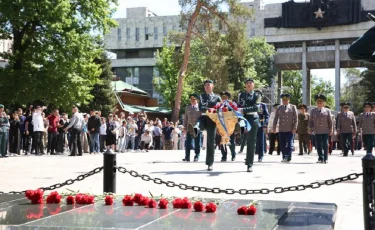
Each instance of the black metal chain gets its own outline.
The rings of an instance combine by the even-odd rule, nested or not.
[[[205,192],[217,194],[221,193],[230,194],[228,195],[237,194],[243,195],[254,194],[269,194],[273,192],[276,193],[282,193],[292,191],[302,191],[310,188],[315,189],[319,188],[324,185],[328,186],[351,180],[355,180],[364,175],[361,173],[353,173],[346,176],[333,179],[326,180],[322,182],[315,182],[305,185],[301,185],[286,187],[276,187],[273,189],[256,189],[252,190],[246,189],[240,189],[238,190],[230,189],[210,188],[198,186],[190,186],[182,183],[178,184],[172,181],[165,181],[159,178],[152,178],[146,174],[140,175],[138,172],[131,170],[130,171],[123,167],[117,167],[118,172],[120,172],[124,174],[128,173],[133,177],[140,178],[145,181],[152,181],[156,184],[163,184],[169,187],[177,187],[183,190],[192,190],[198,192]]]
[[[64,186],[70,185],[76,182],[81,181],[91,176],[101,172],[103,169],[103,167],[98,167],[93,170],[86,173],[78,176],[74,179],[70,179],[65,181],[66,182],[59,183],[46,187],[41,187],[42,190],[47,191],[54,190],[60,188]],[[7,193],[3,192],[0,191],[0,194],[22,194],[26,192],[27,191],[11,191]]]

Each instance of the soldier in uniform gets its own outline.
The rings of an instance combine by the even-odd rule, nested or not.
[[[276,129],[276,133],[273,132],[273,122],[277,109],[280,104],[276,103],[273,106],[273,111],[271,112],[268,125],[269,141],[270,148],[269,149],[269,155],[272,155],[275,148],[275,146],[277,150],[277,155],[281,155],[280,154],[279,135],[278,134],[279,128],[277,123]],[[277,142],[277,146],[276,146],[276,142]]]
[[[230,148],[232,158],[230,159],[233,161],[235,161],[236,156],[235,147],[235,134],[238,130],[238,126],[236,126],[236,129],[230,137],[230,141],[229,150]],[[220,147],[222,155],[222,157],[221,161],[223,162],[227,161],[227,146],[221,144]],[[221,93],[220,94],[222,101],[229,100],[231,99],[231,95],[229,92],[225,91]]]
[[[292,153],[294,148],[294,134],[296,133],[298,121],[297,109],[296,106],[289,103],[291,95],[289,94],[281,94],[282,101],[282,105],[280,105],[276,111],[275,117],[273,123],[273,131],[276,132],[276,127],[279,121],[279,138],[280,142],[279,142],[283,158],[281,162],[290,162],[292,157]]]
[[[247,147],[245,164],[247,165],[247,172],[251,172],[253,171],[252,167],[253,165],[256,143],[258,127],[259,127],[259,118],[258,113],[260,106],[261,99],[261,95],[254,90],[255,85],[253,79],[250,78],[245,81],[246,91],[239,94],[239,98],[238,102],[240,107],[242,107],[238,110],[243,112],[244,116],[250,124],[251,130],[247,134]]]
[[[358,132],[362,134],[363,142],[366,149],[366,153],[371,155],[374,147],[375,131],[375,113],[371,112],[374,106],[371,102],[365,102],[363,106],[364,106],[364,108],[365,112],[361,113],[359,119],[359,121]]]
[[[195,138],[201,130],[207,130],[207,143],[206,160],[206,164],[208,167],[208,171],[212,171],[213,167],[215,148],[216,128],[216,124],[209,118],[206,115],[207,110],[214,107],[216,104],[221,102],[220,96],[213,93],[214,84],[212,80],[206,80],[204,83],[205,93],[201,94],[199,100],[199,109],[202,115],[198,120],[197,124],[193,127],[192,125],[188,125],[188,133],[194,133]]]
[[[297,131],[299,143],[299,155],[303,155],[304,151],[309,154],[311,153],[310,140],[310,135],[308,131],[308,125],[310,114],[307,113],[307,106],[303,104],[302,104],[298,106],[298,108],[300,112],[298,115],[298,122]]]
[[[316,145],[317,152],[319,157],[317,163],[328,163],[328,142],[329,138],[333,133],[333,125],[331,111],[324,107],[325,101],[328,99],[323,95],[316,95],[314,98],[317,104],[317,108],[312,109],[310,116],[309,123],[309,133],[315,133]]]
[[[265,103],[260,103],[260,108],[258,112],[259,120],[259,125],[258,129],[257,134],[256,150],[255,154],[258,154],[258,162],[262,162],[263,160],[265,145],[265,134],[267,131],[268,122],[269,118],[269,115],[267,107]],[[256,90],[255,92],[258,93],[262,98],[262,94],[261,92]]]
[[[351,111],[349,111],[350,103],[344,103],[343,106],[343,112],[338,115],[337,126],[337,133],[340,134],[343,148],[344,152],[344,157],[348,157],[348,151],[352,149],[353,139],[355,136],[357,128],[356,127],[356,121],[354,113]],[[354,152],[351,153],[354,155]]]
[[[330,156],[331,155],[333,150],[333,138],[335,135],[335,133],[334,133],[330,136],[329,137],[329,149],[328,147],[329,151]],[[331,111],[331,116],[333,125],[333,129],[335,132],[336,128],[336,119],[334,113],[333,115]],[[329,106],[325,106],[325,108],[331,110]]]
[[[186,131],[189,125],[192,126],[196,124],[201,114],[198,103],[199,95],[195,94],[191,94],[189,95],[190,101],[190,105],[186,105],[185,112],[183,122],[183,127],[184,125]],[[192,141],[194,141],[194,148],[195,152],[194,161],[198,161],[200,153],[201,143],[201,137],[202,133],[200,131],[194,139],[194,133],[190,133],[188,132],[186,136],[186,140],[185,157],[183,160],[189,162],[190,160],[190,151],[192,147]]]

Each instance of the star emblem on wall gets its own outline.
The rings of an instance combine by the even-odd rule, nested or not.
[[[313,13],[317,16],[314,18],[318,19],[316,18],[323,18],[323,13],[324,15],[325,11],[322,11],[320,7],[318,10],[319,11],[317,11]]]

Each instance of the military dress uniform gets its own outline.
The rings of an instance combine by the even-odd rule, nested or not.
[[[297,130],[299,145],[299,155],[303,155],[304,152],[310,154],[311,150],[310,143],[310,135],[308,131],[308,126],[310,115],[310,114],[306,112],[305,114],[299,113],[298,116],[298,123]],[[299,104],[298,109],[304,108],[307,112],[307,106],[303,104],[301,105],[300,106]]]
[[[372,154],[372,151],[374,147],[375,131],[375,113],[371,112],[365,112],[360,114],[359,119],[359,123],[358,130],[362,135],[364,145],[366,149],[366,153],[368,154]],[[365,102],[367,103],[364,103],[364,107],[367,106],[371,106],[372,109],[373,105],[373,104],[369,102]]]
[[[259,125],[257,133],[256,152],[257,155],[258,153],[258,161],[261,162],[262,162],[264,154],[265,144],[265,135],[264,128],[267,128],[268,125],[269,115],[267,107],[265,103],[260,103],[260,107],[258,112],[259,120]],[[257,92],[261,95],[259,96],[262,96],[261,92]]]
[[[185,157],[182,161],[190,161],[190,152],[192,148],[192,143],[194,140],[194,148],[195,152],[194,161],[198,161],[200,154],[201,142],[201,138],[202,134],[200,131],[195,137],[194,133],[191,133],[187,132],[186,136]],[[199,109],[199,105],[198,103],[195,105],[191,104],[186,106],[185,111],[183,122],[183,126],[186,128],[189,126],[193,126],[197,123],[198,119],[201,115],[201,113]],[[198,100],[199,96],[196,94],[191,94],[190,93],[189,98],[194,98]]]
[[[335,137],[335,133],[334,133],[330,136],[329,137],[329,142],[328,140],[329,145],[328,149],[330,150],[328,151],[330,155],[332,154],[334,142]],[[336,120],[335,115],[331,113],[331,115],[333,126],[333,131],[336,130]],[[330,107],[326,106],[325,107],[325,108],[330,109]]]
[[[333,132],[333,123],[332,119],[331,110],[323,107],[324,108],[315,108],[311,110],[309,122],[308,121],[310,133],[311,132],[315,133],[316,147],[318,154],[318,163],[328,163],[328,143],[329,137]],[[326,97],[323,95],[316,95],[314,100],[321,100],[326,101]]]
[[[286,105],[280,105],[277,110],[275,116],[273,123],[273,129],[275,132],[277,123],[279,122],[279,138],[280,142],[279,142],[283,158],[281,162],[290,162],[292,157],[292,153],[294,148],[294,133],[297,129],[298,121],[297,113],[297,109],[295,105],[289,103]],[[290,99],[290,94],[282,94],[280,98],[286,99]]]
[[[213,170],[212,167],[214,160],[215,148],[216,128],[216,124],[208,117],[206,115],[207,110],[214,107],[216,104],[221,102],[220,96],[213,93],[211,94],[204,93],[200,95],[199,100],[199,109],[202,114],[199,118],[197,123],[194,127],[195,136],[197,136],[200,130],[207,130],[207,136],[206,165],[208,165],[208,170],[211,171]],[[204,84],[208,83],[213,84],[213,80],[205,80]],[[188,130],[190,133],[189,127]]]
[[[269,155],[272,155],[275,148],[276,146],[277,154],[278,155],[280,155],[279,134],[278,136],[279,128],[277,123],[276,127],[276,131],[274,133],[273,130],[273,123],[275,115],[277,109],[280,104],[276,103],[273,105],[274,111],[271,112],[268,124],[269,140]]]
[[[342,111],[338,116],[337,125],[337,130],[340,134],[343,148],[345,157],[348,156],[348,152],[352,149],[353,141],[353,133],[354,135],[357,129],[356,126],[356,121],[354,113],[351,111],[346,112]],[[351,103],[345,103],[344,102],[343,107],[349,107]]]
[[[259,117],[258,112],[260,107],[261,97],[259,93],[253,90],[249,92],[243,92],[239,94],[238,102],[246,119],[250,124],[251,128],[247,135],[247,144],[246,159],[245,163],[248,168],[248,172],[251,172],[254,159],[255,150],[256,146],[257,133],[259,125]],[[245,83],[249,81],[254,81],[251,79],[247,79]]]

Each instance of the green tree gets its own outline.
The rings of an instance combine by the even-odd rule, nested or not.
[[[373,65],[368,65],[367,67],[368,69],[362,72],[361,75],[361,79],[359,83],[363,88],[363,91],[365,95],[364,99],[367,101],[374,102],[375,102],[375,90],[373,90],[373,88],[375,84],[375,67],[371,66]]]
[[[351,103],[351,107],[353,111],[357,114],[363,111],[363,104],[366,99],[368,93],[368,89],[370,89],[373,87],[369,88],[366,84],[362,84],[364,83],[363,75],[361,75],[361,71],[360,70],[355,68],[350,68],[352,69],[344,69],[342,70],[343,74],[346,79],[346,84],[344,84],[344,86],[341,90],[340,101],[344,102],[348,102]]]
[[[209,41],[205,44],[212,44],[220,48],[221,38],[222,31],[230,31],[228,28],[239,26],[234,19],[241,17],[243,21],[252,13],[245,6],[241,5],[239,0],[193,0],[195,1],[187,0],[178,0],[182,8],[182,25],[186,25],[186,32],[183,45],[184,49],[184,53],[181,65],[179,70],[179,74],[176,93],[174,110],[172,116],[172,120],[177,120],[180,110],[181,99],[183,94],[184,82],[190,58],[191,50],[191,43],[193,35],[194,35],[205,40],[202,35],[208,34]],[[208,56],[207,60],[210,65],[207,65],[215,76],[221,75],[224,72],[218,72],[218,68],[214,68],[217,62],[223,62],[225,58],[218,59],[214,59],[218,56]],[[219,87],[225,85],[225,81],[219,81]]]
[[[104,51],[100,58],[95,58],[95,64],[100,65],[101,73],[99,77],[99,83],[95,84],[90,93],[93,97],[88,104],[81,106],[81,110],[85,111],[89,111],[89,109],[93,109],[101,111],[104,116],[108,114],[113,111],[117,103],[111,83],[113,79],[113,74],[111,70],[111,62],[107,55]]]
[[[18,0],[0,0],[0,39],[13,39],[12,53],[0,53],[1,57],[9,60],[9,67],[0,70],[0,99],[9,104],[17,103],[25,104],[30,101],[40,100],[48,104],[53,104],[59,107],[67,107],[74,103],[86,104],[92,98],[90,91],[94,85],[99,82],[98,77],[101,73],[100,65],[94,62],[95,58],[99,58],[103,51],[100,44],[101,38],[104,33],[108,32],[109,28],[117,25],[111,18],[118,0],[95,0],[87,1],[53,0],[24,1]]]
[[[301,71],[283,71],[282,77],[283,79],[283,85],[286,89],[283,90],[283,93],[289,93],[291,96],[290,104],[298,105],[302,103],[302,76]]]
[[[330,107],[330,108],[334,110],[335,106],[334,89],[334,88],[330,81],[326,81],[321,78],[317,78],[314,76],[312,76],[311,81],[312,88],[311,89],[311,105],[315,105],[316,104],[315,99],[314,100],[315,95],[322,94],[326,96],[327,98],[326,105]]]

